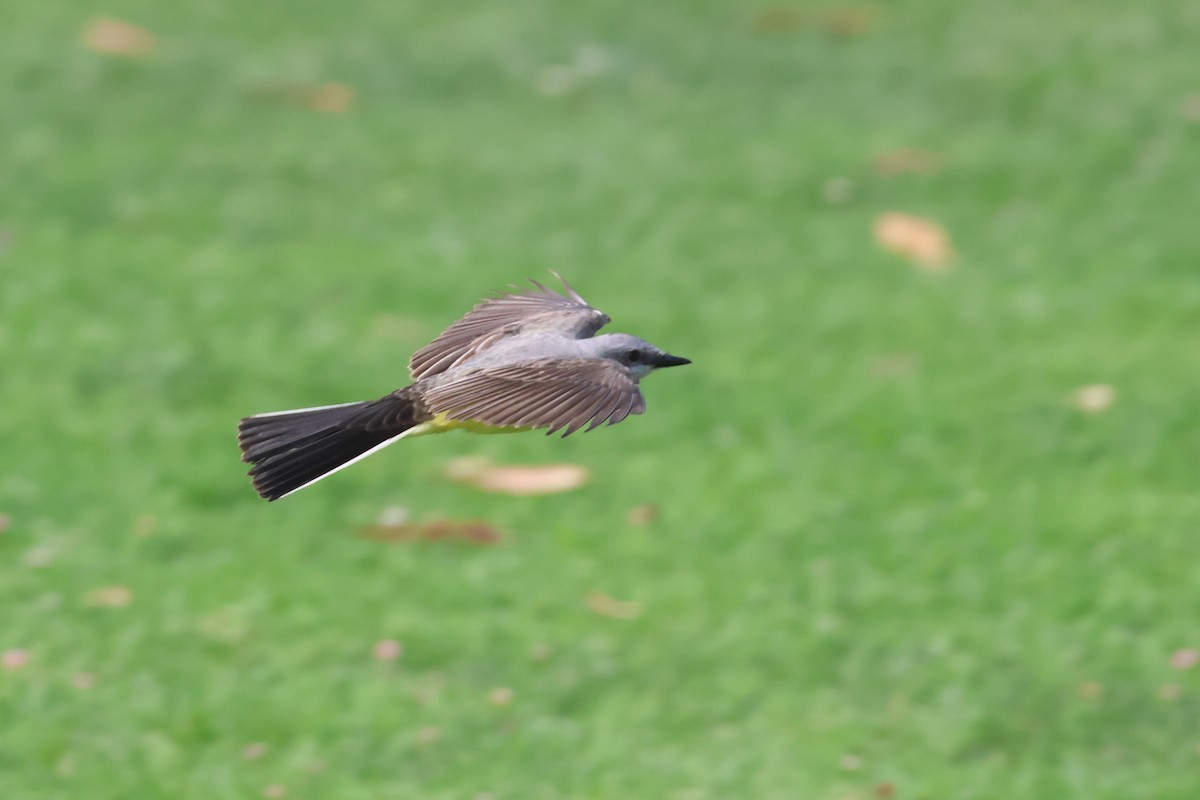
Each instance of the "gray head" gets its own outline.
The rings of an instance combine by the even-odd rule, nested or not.
[[[598,357],[606,357],[617,361],[629,369],[636,381],[655,370],[659,368],[689,364],[691,360],[671,355],[637,336],[620,333],[599,335],[587,341]]]

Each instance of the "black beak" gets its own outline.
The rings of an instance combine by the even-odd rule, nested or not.
[[[688,359],[664,353],[663,355],[657,357],[654,362],[653,366],[657,368],[669,367],[689,364],[692,362]]]

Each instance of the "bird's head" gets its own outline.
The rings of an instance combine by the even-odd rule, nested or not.
[[[638,337],[627,334],[615,333],[598,336],[593,339],[598,349],[597,355],[615,360],[627,368],[636,379],[640,379],[656,369],[687,364],[691,363],[689,359],[672,355]]]

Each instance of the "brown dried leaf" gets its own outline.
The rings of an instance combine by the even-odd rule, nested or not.
[[[886,212],[875,218],[874,235],[877,242],[886,249],[911,261],[920,269],[927,272],[942,272],[947,268],[952,252],[948,236],[944,229],[934,221],[899,212]]]
[[[321,113],[343,113],[348,110],[355,98],[355,91],[346,84],[331,82],[313,87],[306,92],[304,105],[309,109]]]
[[[1200,650],[1188,648],[1179,650],[1172,654],[1170,661],[1171,666],[1178,670],[1185,670],[1193,667],[1200,662]]]
[[[420,523],[401,522],[365,526],[359,530],[359,537],[374,541],[394,543],[449,541],[458,541],[480,546],[495,545],[503,541],[503,534],[489,523],[479,520],[450,520],[441,519]]]
[[[123,586],[102,587],[89,591],[84,597],[84,604],[89,607],[98,608],[122,608],[131,604],[134,596],[132,590]]]
[[[894,784],[889,782],[876,784],[873,791],[875,796],[884,800],[888,800],[896,795],[896,788]]]
[[[1077,688],[1077,692],[1079,696],[1085,699],[1092,700],[1098,699],[1101,695],[1103,691],[1102,685],[1096,681],[1084,681]]]
[[[861,36],[871,32],[880,16],[878,7],[867,5],[840,5],[835,7],[823,9],[802,8],[793,6],[774,6],[761,9],[755,16],[751,27],[753,32],[760,35],[785,34],[806,31],[818,31],[838,38]]]
[[[943,162],[943,156],[936,152],[915,148],[900,148],[880,155],[873,159],[872,164],[875,173],[884,177],[889,177],[906,173],[913,173],[925,175],[934,174],[941,169]]]
[[[4,651],[0,656],[0,667],[7,671],[15,671],[24,667],[28,662],[30,658],[30,652],[25,649],[16,648]]]
[[[1071,405],[1078,410],[1086,413],[1095,414],[1103,412],[1109,409],[1115,401],[1116,395],[1115,389],[1111,385],[1103,384],[1093,384],[1078,388],[1071,394]]]
[[[630,524],[640,526],[650,524],[659,518],[660,514],[660,510],[658,506],[654,504],[647,503],[633,507],[627,514],[627,520]]]
[[[9,529],[11,524],[11,518],[8,514],[0,513],[0,534],[6,533]]]
[[[752,25],[752,31],[757,34],[775,34],[793,32],[805,28],[805,16],[799,9],[792,7],[773,6],[761,9],[755,16]]]
[[[376,643],[373,649],[373,655],[376,660],[387,662],[393,662],[400,658],[403,652],[403,648],[401,643],[395,640],[385,639]]]
[[[108,18],[99,18],[89,22],[80,39],[84,45],[95,52],[126,57],[138,57],[148,55],[153,52],[156,43],[155,36],[145,29],[124,21]]]
[[[641,604],[635,601],[624,601],[616,599],[600,591],[591,591],[585,599],[585,605],[594,612],[602,616],[621,619],[633,619],[639,616],[641,612]]]
[[[518,496],[530,496],[560,493],[576,489],[584,485],[590,477],[588,470],[583,466],[565,463],[544,465],[504,466],[490,464],[486,459],[474,458],[465,458],[451,462],[442,473],[451,480],[485,491]]]
[[[313,85],[307,85],[284,82],[267,82],[257,86],[249,92],[252,101],[265,105],[286,106],[314,111],[321,113],[343,113],[349,109],[355,97],[355,90],[347,85],[335,82]]]
[[[511,704],[514,697],[514,693],[512,689],[508,687],[495,687],[488,692],[487,697],[489,704],[499,707],[507,706]]]
[[[829,9],[820,14],[818,27],[825,32],[836,37],[855,37],[867,34],[874,28],[879,16],[879,10],[873,6],[845,5]]]

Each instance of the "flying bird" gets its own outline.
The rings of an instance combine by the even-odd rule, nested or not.
[[[671,355],[636,336],[619,333],[595,335],[611,318],[585,301],[560,275],[553,273],[563,284],[562,294],[532,280],[533,289],[495,296],[482,302],[413,355],[409,362],[410,384],[376,400],[260,414],[240,420],[238,441],[256,492],[269,501],[277,500],[312,484],[405,437],[459,430],[477,433],[512,432],[539,429],[565,436],[583,428],[590,430],[646,411],[638,381],[656,369],[691,363],[688,359]]]

